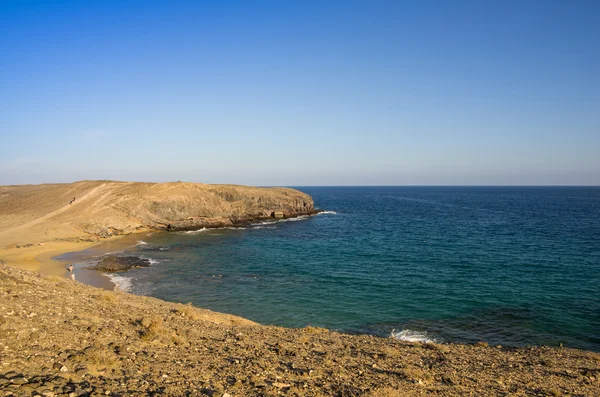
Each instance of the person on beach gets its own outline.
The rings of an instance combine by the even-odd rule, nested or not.
[[[73,264],[70,264],[67,268],[69,272],[73,272]]]

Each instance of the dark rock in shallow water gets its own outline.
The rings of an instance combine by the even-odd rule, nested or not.
[[[125,271],[134,268],[146,267],[150,266],[150,261],[147,259],[141,258],[134,256],[124,256],[108,255],[101,260],[97,265],[90,269],[105,271],[110,272],[114,272]]]

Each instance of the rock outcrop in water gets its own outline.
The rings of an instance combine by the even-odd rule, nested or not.
[[[146,267],[150,266],[150,261],[147,259],[134,256],[127,256],[107,255],[94,266],[89,269],[110,272],[116,272],[125,271],[133,268],[137,268]]]
[[[440,396],[600,396],[600,354],[575,349],[538,347],[512,348],[492,347],[485,344],[469,345],[447,345],[411,343],[365,335],[347,335],[318,328],[290,329],[259,325],[242,318],[151,298],[101,290],[62,278],[50,277],[7,267],[0,271],[0,395],[13,396],[225,396],[371,396],[375,397]]]

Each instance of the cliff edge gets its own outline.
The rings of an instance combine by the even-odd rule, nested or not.
[[[28,239],[36,242],[51,238],[72,238],[76,236],[99,238],[128,233],[141,229],[184,230],[245,224],[254,220],[275,217],[289,217],[314,213],[314,203],[310,196],[297,190],[286,188],[264,188],[230,185],[213,185],[179,182],[165,183],[118,182],[110,181],[83,181],[69,184],[53,184],[10,186],[0,186],[0,245]]]

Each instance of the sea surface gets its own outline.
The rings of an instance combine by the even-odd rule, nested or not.
[[[314,198],[317,207],[326,211],[319,215],[276,222],[262,222],[246,228],[141,235],[125,252],[152,259],[153,266],[111,276],[120,288],[136,293],[238,315],[260,323],[291,327],[316,326],[353,333],[367,333],[409,340],[471,343],[484,340],[491,345],[515,346],[534,345],[564,346],[600,351],[600,188],[592,187],[299,187]]]

